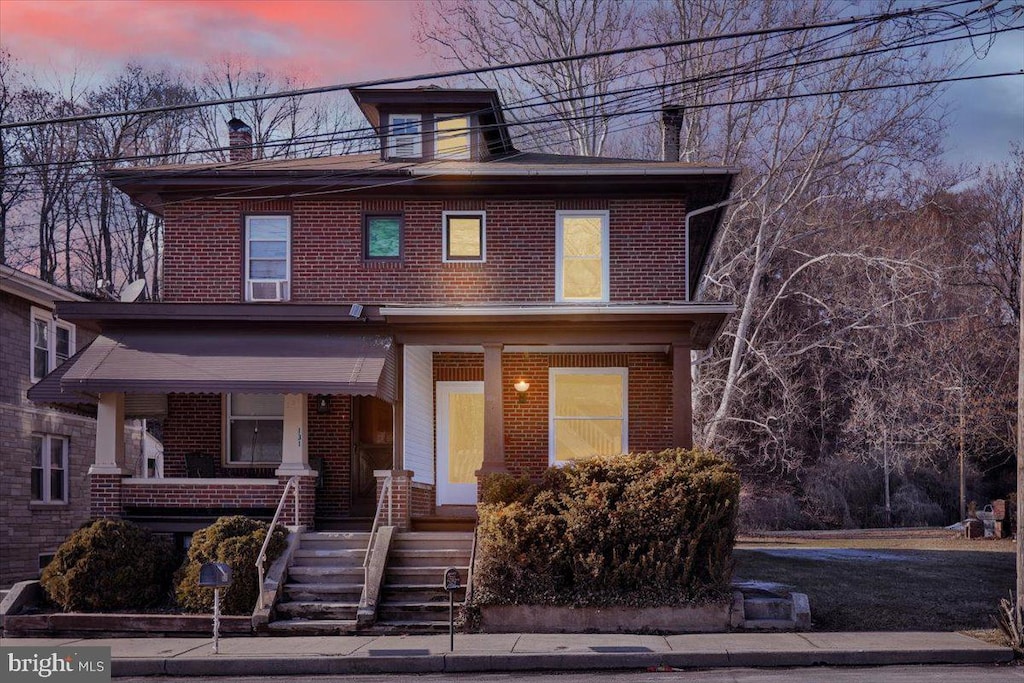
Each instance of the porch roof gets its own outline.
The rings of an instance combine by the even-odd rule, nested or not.
[[[61,367],[60,387],[63,394],[84,394],[116,391],[130,393],[222,393],[226,392],[372,395],[393,402],[395,377],[393,340],[386,335],[358,335],[327,331],[268,330],[208,329],[174,330],[163,328],[107,329],[89,346]],[[29,398],[44,400],[53,390],[52,380]]]

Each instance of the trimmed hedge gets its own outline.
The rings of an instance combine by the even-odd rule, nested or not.
[[[187,612],[202,613],[212,612],[214,592],[211,588],[198,586],[201,565],[208,562],[224,562],[232,568],[232,584],[221,590],[221,609],[223,614],[236,615],[251,614],[256,604],[258,593],[258,577],[255,564],[269,527],[266,523],[243,516],[220,517],[212,525],[194,532],[186,561],[175,575],[176,596],[179,606]],[[287,532],[279,525],[275,529],[267,551],[267,568],[286,548]]]
[[[648,606],[679,605],[723,600],[729,595],[740,483],[733,465],[706,451],[674,449],[656,453],[586,459],[561,468],[548,468],[539,484],[506,475],[492,475],[482,482],[473,599],[474,604],[538,604],[584,606]]]
[[[176,564],[170,543],[135,524],[115,519],[95,519],[85,523],[62,543],[52,560],[41,573],[41,584],[50,600],[66,611],[96,612],[144,609],[157,605],[169,597],[172,575]]]

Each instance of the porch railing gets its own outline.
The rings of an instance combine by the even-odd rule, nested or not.
[[[267,549],[286,502],[289,492],[293,492],[294,504],[294,515],[293,520],[297,526],[299,522],[299,500],[298,477],[293,476],[287,482],[283,491],[259,554],[255,564],[258,572],[258,605],[261,610],[265,608],[263,594],[263,587],[265,575],[265,566]]]
[[[362,594],[360,604],[365,605],[366,601],[370,562],[381,520],[385,498],[387,502],[387,516],[388,526],[393,526],[393,508],[392,477],[390,473],[383,479],[380,495],[377,504],[363,564],[364,577]]]

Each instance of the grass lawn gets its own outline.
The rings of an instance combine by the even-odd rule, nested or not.
[[[860,533],[813,536],[781,536],[742,538],[733,554],[737,564],[733,580],[780,583],[809,596],[814,629],[827,631],[908,630],[949,631],[992,628],[999,599],[1007,597],[1016,580],[1013,541],[966,540],[939,534],[890,532],[876,535]]]

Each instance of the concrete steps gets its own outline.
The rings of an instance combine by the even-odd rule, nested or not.
[[[463,586],[467,580],[473,540],[472,532],[439,531],[435,532],[404,532],[395,535],[385,570],[385,578],[373,631],[377,633],[422,633],[447,632],[449,621],[449,596],[443,588],[444,572],[451,567],[458,569]],[[454,594],[457,617],[465,600],[464,587]]]
[[[293,558],[281,599],[274,608],[275,620],[268,625],[270,632],[282,635],[332,635],[354,633],[356,629],[356,616],[364,578],[363,562],[369,533],[345,531],[303,532]]]

